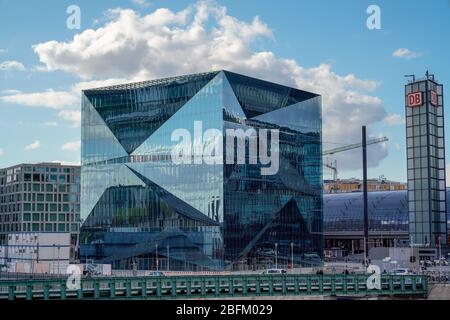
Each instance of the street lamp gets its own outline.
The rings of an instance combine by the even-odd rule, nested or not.
[[[158,258],[158,244],[155,245],[156,249],[155,253],[156,263],[156,271],[159,271],[159,266],[158,261],[159,263]]]
[[[294,248],[294,244],[295,243],[291,242],[291,270],[295,269],[294,268],[294,252],[293,254]]]
[[[275,268],[278,269],[278,243],[275,243]]]
[[[58,252],[57,260],[58,258],[57,262],[57,266],[58,270],[57,273],[59,276],[60,272],[60,245],[59,244],[57,248]]]
[[[438,255],[439,267],[439,284],[441,281],[441,275],[442,269],[441,271],[442,267],[441,269],[442,263],[441,258],[442,252],[441,241],[441,237],[439,234],[438,239],[439,245],[438,249],[439,248],[438,252],[439,256]]]
[[[53,244],[52,247],[53,247],[52,254],[52,270],[53,270],[52,274],[54,274],[55,264],[55,244]]]
[[[169,267],[169,257],[170,247],[168,244],[166,248],[167,250],[167,270],[168,272],[170,268]]]

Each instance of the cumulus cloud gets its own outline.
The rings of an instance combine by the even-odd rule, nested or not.
[[[81,141],[79,140],[76,141],[68,142],[64,144],[61,148],[61,150],[68,151],[79,151],[81,146]]]
[[[148,7],[152,4],[151,3],[145,0],[131,0],[132,2],[133,3],[139,6],[144,7]]]
[[[58,113],[59,117],[66,121],[70,122],[72,127],[79,127],[81,123],[81,111],[79,110],[63,110]]]
[[[8,89],[0,91],[0,95],[11,95],[21,93],[21,91],[20,90],[12,89]]]
[[[27,93],[16,90],[5,90],[0,92],[0,101],[31,107],[39,107],[57,109],[62,109],[58,114],[60,118],[71,123],[72,127],[79,127],[81,122],[80,101],[80,92],[85,89],[112,85],[125,82],[130,80],[122,78],[111,78],[113,79],[85,81],[76,83],[66,91],[57,91],[50,89],[44,92],[32,92]]]
[[[0,71],[25,71],[25,66],[21,63],[17,61],[12,60],[10,61],[4,61],[1,63],[0,64]]]
[[[100,83],[133,81],[214,70],[225,69],[319,93],[323,96],[323,121],[324,141],[353,142],[360,140],[361,125],[368,125],[369,130],[372,125],[384,120],[387,116],[380,98],[372,94],[380,82],[362,79],[352,73],[341,75],[333,71],[331,65],[323,63],[311,68],[304,67],[294,60],[281,57],[270,51],[258,51],[253,49],[255,41],[263,39],[273,39],[274,35],[270,27],[256,16],[249,22],[240,20],[227,14],[227,9],[211,1],[202,1],[176,12],[161,7],[148,15],[142,15],[130,9],[113,9],[108,12],[107,19],[103,26],[86,30],[66,42],[54,40],[37,44],[33,48],[41,63],[40,68],[49,71],[61,70],[78,75],[84,81],[73,86],[69,91],[71,95],[78,95],[80,88],[93,87]],[[387,156],[387,149],[384,144],[372,145],[369,152],[371,158],[369,164],[374,166]],[[352,153],[336,155],[341,164],[340,169],[353,169],[361,166],[347,159]],[[68,116],[61,111],[59,116]]]
[[[410,59],[417,58],[421,56],[421,53],[416,52],[409,50],[411,49],[404,48],[400,48],[396,50],[395,50],[392,55],[397,58]]]
[[[44,92],[24,93],[15,93],[8,95],[0,97],[0,101],[28,106],[31,107],[44,107],[56,109],[61,109],[69,106],[73,106],[79,103],[79,98],[71,93],[70,92],[62,91],[48,90]]]
[[[393,126],[396,125],[400,125],[405,123],[405,120],[403,116],[398,114],[389,114],[384,118],[384,122],[389,125]]]
[[[30,144],[26,146],[25,147],[24,149],[28,151],[29,150],[35,150],[41,147],[41,144],[39,140],[36,140]]]

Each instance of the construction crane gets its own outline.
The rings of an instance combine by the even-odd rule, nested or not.
[[[328,162],[325,163],[324,161],[323,165],[328,168],[332,170],[333,172],[333,180],[336,181],[337,179],[338,172],[337,167],[337,161],[335,160],[331,162],[326,161]]]
[[[323,151],[322,156],[328,155],[333,155],[333,154],[358,148],[362,147],[362,143],[354,143],[356,144],[351,144],[331,149]],[[384,136],[384,137],[372,139],[367,140],[367,145],[370,145],[384,142],[388,141],[388,138]]]
[[[328,155],[333,155],[333,154],[342,152],[362,147],[362,143],[354,143],[356,144],[351,144],[331,149],[323,151],[322,156]],[[337,182],[338,176],[337,161],[328,162],[328,159],[326,163],[324,161],[323,165],[333,171],[333,178],[334,184],[333,189],[337,189]],[[367,140],[367,145],[370,145],[384,142],[388,141],[388,138],[384,136],[384,137],[372,139]]]
[[[338,174],[337,165],[337,161],[335,160],[330,162],[329,163],[327,159],[327,162],[324,162],[323,165],[333,171],[333,185],[331,189],[331,193],[333,193],[336,189],[337,191],[337,182]]]

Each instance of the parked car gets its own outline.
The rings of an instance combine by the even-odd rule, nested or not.
[[[411,271],[405,268],[396,268],[398,269],[393,269],[388,272],[392,275],[407,275],[412,274]]]
[[[165,274],[161,271],[150,271],[147,275],[147,276],[151,276],[156,277],[165,276]]]
[[[97,276],[101,275],[101,272],[97,269],[97,265],[93,264],[86,264],[84,267],[83,271],[83,275],[90,277],[91,276]]]
[[[268,269],[262,272],[261,274],[286,274],[287,272],[287,271],[283,269],[279,269],[273,268],[272,269]]]

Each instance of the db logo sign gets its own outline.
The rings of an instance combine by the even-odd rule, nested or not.
[[[416,93],[411,93],[407,95],[407,106],[410,107],[415,107],[420,106],[423,104],[422,101],[422,92],[414,92]]]
[[[435,91],[431,91],[431,103],[433,106],[437,106],[437,95]]]

